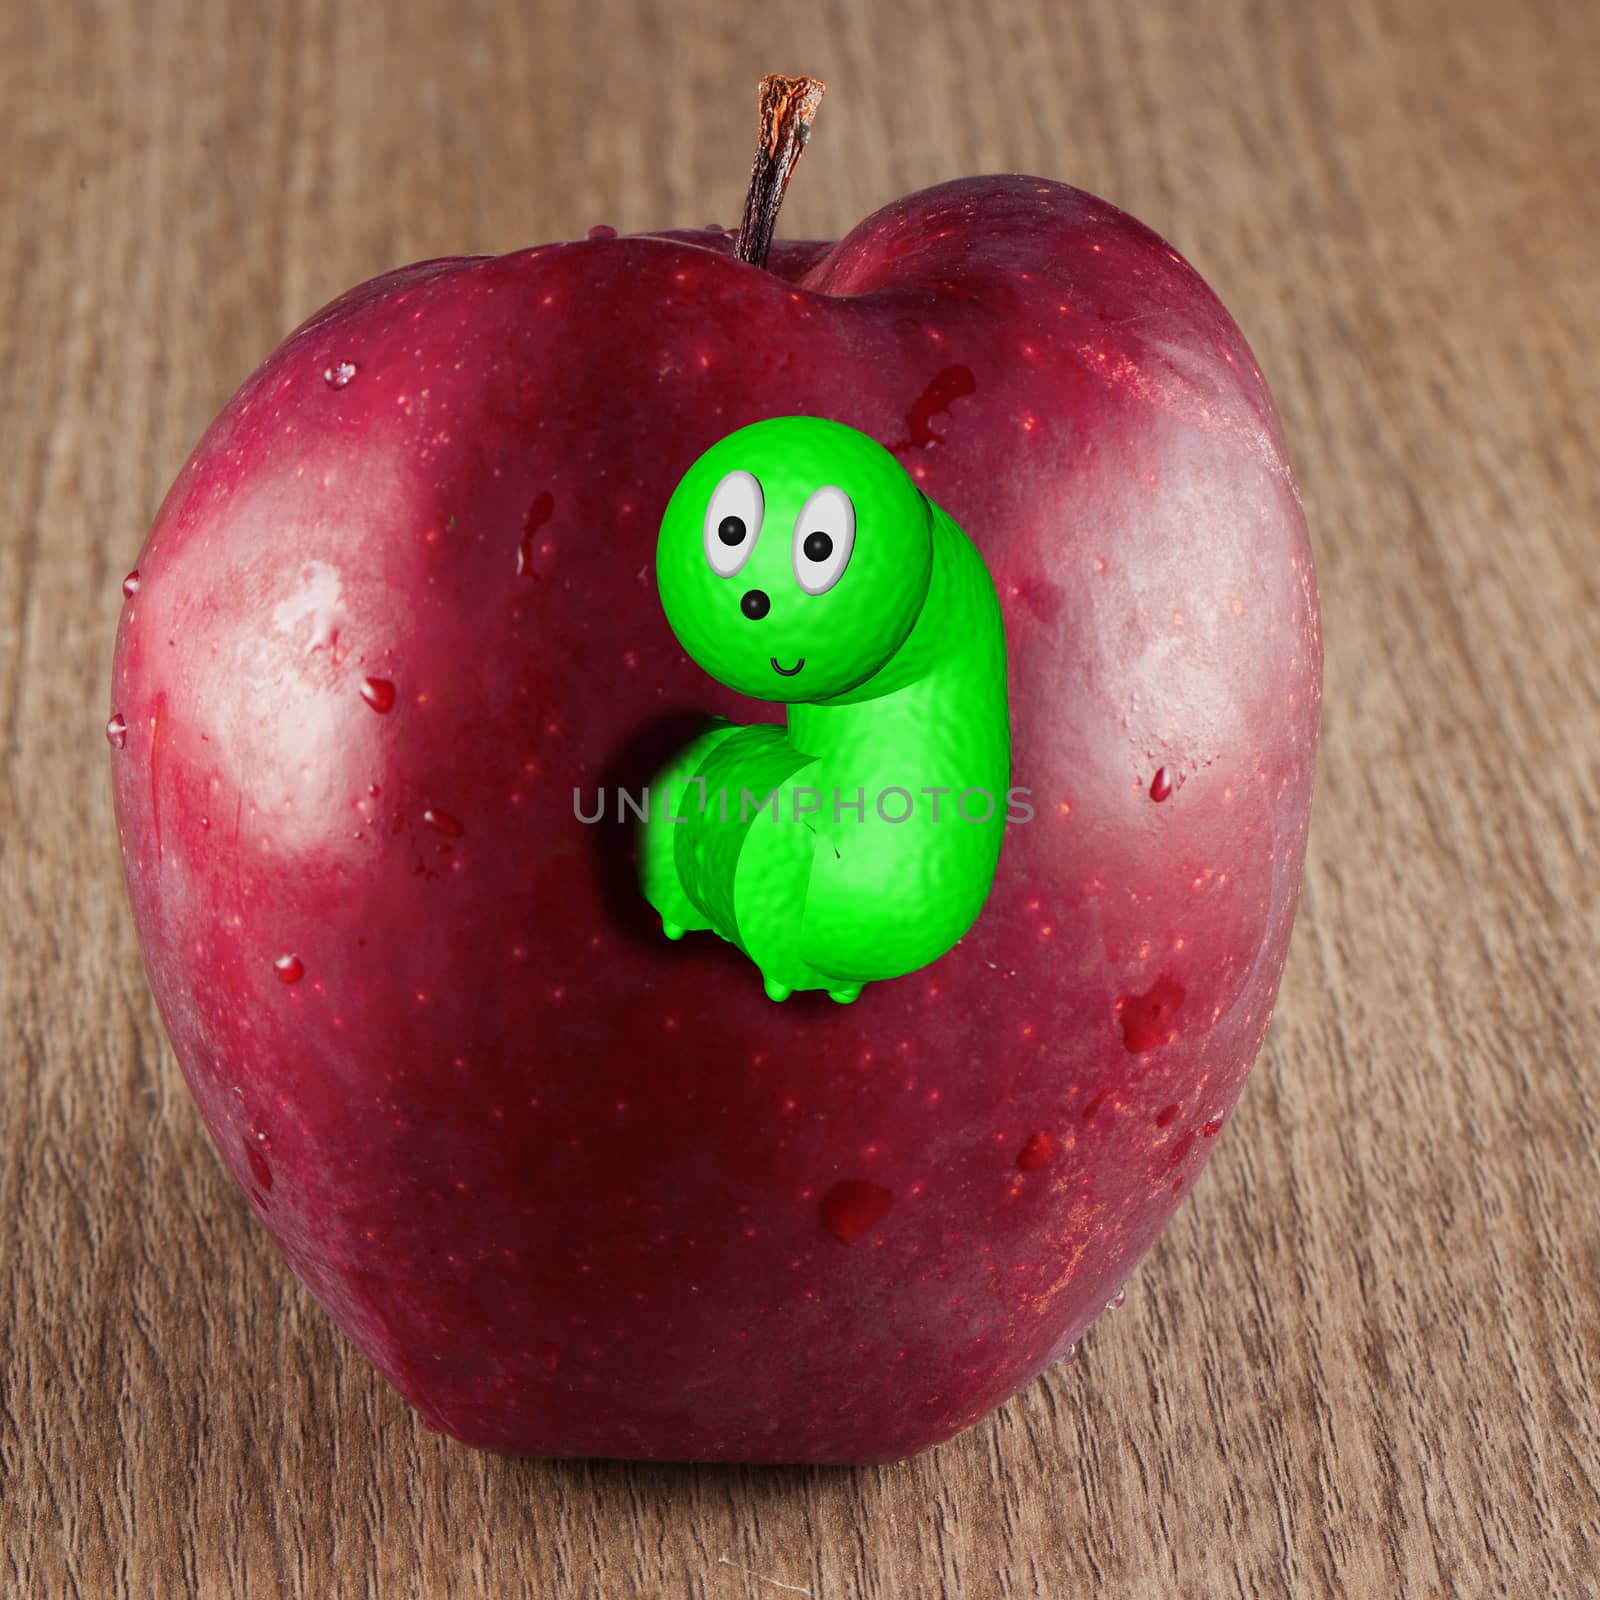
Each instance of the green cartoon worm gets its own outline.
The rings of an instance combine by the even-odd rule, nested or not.
[[[728,434],[695,460],[669,499],[659,534],[656,575],[666,619],[689,656],[711,676],[739,693],[786,703],[787,726],[740,726],[716,717],[653,779],[640,848],[641,885],[670,938],[707,928],[735,944],[756,964],[773,1001],[802,989],[825,989],[836,1002],[853,1002],[866,982],[902,976],[940,957],[971,927],[990,890],[1005,828],[1010,752],[1004,632],[994,585],[977,549],[949,516],[922,494],[894,456],[866,435],[835,421],[796,416],[768,419]]]

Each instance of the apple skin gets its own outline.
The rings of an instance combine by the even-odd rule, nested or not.
[[[244,384],[203,438],[160,509],[122,613],[112,675],[114,793],[129,892],[151,983],[179,1060],[223,1160],[300,1279],[427,1424],[478,1447],[536,1455],[864,1463],[912,1455],[967,1427],[1068,1351],[1155,1240],[1212,1150],[1269,1023],[1299,892],[1313,777],[1322,658],[1308,533],[1272,402],[1241,334],[1194,270],[1144,225],[1080,190],[1013,174],[944,183],[884,207],[839,242],[777,242],[765,270],[737,262],[725,233],[662,232],[418,264],[357,287],[306,322]],[[634,882],[632,822],[616,821],[615,785],[638,791],[707,713],[775,721],[778,707],[740,699],[688,662],[663,619],[652,568],[659,515],[683,470],[714,440],[749,421],[791,412],[836,417],[888,445],[982,550],[1005,608],[1015,779],[1034,815],[1009,827],[991,898],[968,936],[938,963],[839,1006],[817,993],[774,1005],[747,959],[709,934],[668,943]]]

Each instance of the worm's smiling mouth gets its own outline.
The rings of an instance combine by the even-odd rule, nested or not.
[[[794,666],[787,668],[780,666],[776,658],[770,658],[770,664],[773,670],[783,676],[793,676],[799,673],[805,664],[805,658],[801,657]]]

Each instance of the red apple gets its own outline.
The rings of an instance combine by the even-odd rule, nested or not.
[[[895,1459],[951,1437],[1068,1351],[1147,1251],[1212,1151],[1268,1024],[1297,902],[1310,801],[1321,673],[1317,602],[1304,518],[1267,388],[1237,327],[1193,269],[1151,231],[1100,199],[1047,179],[1006,174],[939,184],[880,209],[838,242],[775,243],[764,266],[740,261],[720,230],[600,238],[406,267],[352,290],[300,327],[237,392],[171,488],[126,588],[108,728],[127,881],[151,981],[178,1057],[223,1159],[300,1279],[427,1423],[479,1447],[547,1455],[849,1462]],[[615,788],[637,792],[708,711],[754,721],[779,713],[725,692],[685,657],[663,619],[652,571],[658,519],[677,478],[717,437],[754,420],[794,412],[838,418],[884,442],[981,548],[1005,606],[1014,771],[1034,814],[1009,828],[991,899],[968,937],[936,964],[839,1007],[818,992],[775,1006],[746,958],[710,935],[668,943],[639,891]]]

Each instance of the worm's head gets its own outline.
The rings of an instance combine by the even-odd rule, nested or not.
[[[885,665],[907,637],[927,595],[932,563],[932,515],[929,503],[890,452],[854,428],[830,420],[794,415],[766,420],[734,431],[710,447],[687,470],[668,502],[657,543],[657,579],[666,619],[689,655],[708,673],[734,690],[762,699],[801,702],[823,701],[858,687]]]

